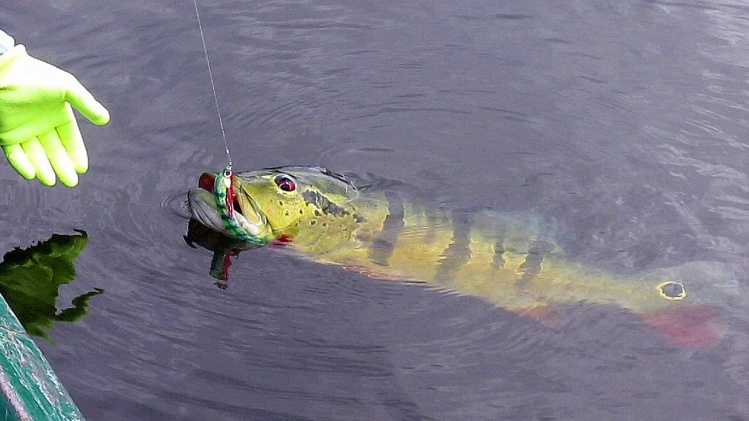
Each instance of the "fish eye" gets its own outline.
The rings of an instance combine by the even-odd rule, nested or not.
[[[294,181],[290,177],[281,175],[283,176],[276,177],[275,181],[276,185],[282,190],[288,192],[292,192],[296,190],[296,185]]]

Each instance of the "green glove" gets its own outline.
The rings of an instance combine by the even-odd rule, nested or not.
[[[55,172],[65,186],[74,187],[78,182],[78,175],[86,172],[88,168],[88,156],[71,105],[77,109],[94,124],[103,125],[109,122],[109,113],[77,80],[73,75],[42,61],[29,56],[23,45],[17,45],[0,56],[0,145],[13,168],[26,179],[38,178],[42,184],[52,186],[56,183]]]

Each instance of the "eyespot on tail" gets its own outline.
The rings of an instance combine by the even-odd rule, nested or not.
[[[640,318],[648,325],[653,328],[661,335],[676,345],[697,350],[704,350],[715,344],[723,335],[726,329],[719,319],[720,312],[717,307],[705,305],[690,306],[686,305],[676,305],[670,308],[653,313],[639,314]]]
[[[674,301],[678,301],[682,300],[687,296],[686,291],[683,285],[677,282],[669,281],[661,283],[656,287],[659,293],[663,298]]]

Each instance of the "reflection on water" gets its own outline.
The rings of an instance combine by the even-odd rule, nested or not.
[[[209,274],[218,281],[216,285],[225,290],[228,286],[229,272],[231,265],[231,258],[238,255],[240,252],[261,247],[262,246],[230,238],[219,233],[203,225],[194,219],[189,219],[187,234],[183,237],[189,246],[193,247],[200,246],[213,252],[213,256],[210,265]]]
[[[88,242],[88,234],[79,230],[77,235],[67,235],[55,234],[50,238],[24,249],[16,248],[6,253],[0,266],[0,292],[28,333],[32,335],[49,339],[47,331],[57,322],[76,322],[88,315],[88,303],[91,298],[105,291],[98,288],[73,298],[70,307],[59,309],[56,302],[60,286],[70,283],[75,279],[75,261]]]

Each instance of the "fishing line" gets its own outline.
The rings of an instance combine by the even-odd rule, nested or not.
[[[199,13],[197,0],[194,1],[196,16],[198,23],[204,52],[206,61],[213,94],[218,117],[228,162],[227,170],[231,171],[232,162],[221,114],[211,67],[203,29]]]

